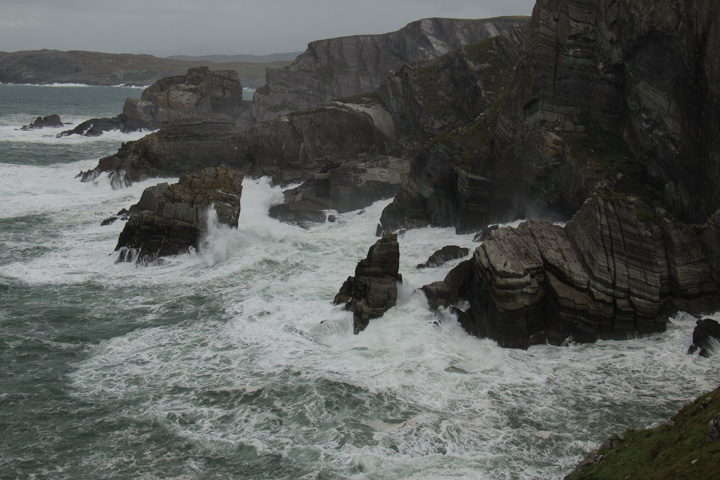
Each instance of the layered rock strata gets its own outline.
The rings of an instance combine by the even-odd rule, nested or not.
[[[466,330],[477,336],[493,338],[502,346],[524,348],[539,343],[561,344],[569,339],[584,342],[604,338],[620,339],[664,330],[668,309],[716,306],[718,290],[700,240],[690,227],[658,211],[649,220],[644,205],[635,199],[609,199],[596,195],[588,200],[565,227],[538,220],[526,221],[516,228],[505,227],[492,232],[489,237],[475,252],[472,259],[460,265],[441,283],[432,285],[426,290],[433,306],[454,305],[466,300],[470,306],[458,317]]]
[[[720,83],[714,80],[720,71],[720,63],[713,53],[720,48],[717,4],[700,0],[679,3],[571,0],[541,0],[536,4],[521,59],[506,93],[472,125],[442,138],[417,159],[410,182],[384,214],[386,230],[430,224],[455,225],[459,231],[469,231],[495,221],[553,211],[568,215],[577,210],[600,182],[609,182],[615,190],[642,196],[685,221],[702,222],[719,207],[720,174],[719,163]]]
[[[85,182],[93,181],[103,174],[109,175],[114,188],[127,186],[135,182],[157,177],[178,177],[184,172],[198,172],[204,168],[216,166],[222,163],[237,167],[241,165],[240,155],[236,146],[237,134],[234,123],[205,120],[188,120],[175,122],[136,141],[124,143],[116,154],[101,159],[95,169],[80,173],[81,180]]]
[[[183,173],[178,183],[171,185],[163,184],[147,189],[137,207],[132,208],[132,214],[119,237],[116,251],[120,250],[119,261],[136,261],[142,263],[152,262],[160,257],[184,253],[198,248],[210,215],[215,215],[218,223],[237,228],[240,209],[243,176],[238,172],[223,165],[204,169],[198,174]]]
[[[720,323],[714,320],[705,318],[697,321],[696,327],[693,332],[692,344],[688,350],[689,355],[697,352],[701,357],[709,357],[716,353],[720,344]]]
[[[355,271],[355,275],[348,278],[341,288],[334,301],[335,304],[345,304],[347,309],[353,312],[353,327],[355,335],[365,329],[369,323],[370,319],[381,317],[385,312],[396,304],[397,298],[397,283],[402,282],[402,276],[398,273],[399,267],[399,246],[396,235],[385,235],[370,248],[366,259],[359,261]]]
[[[195,67],[188,70],[187,74],[168,77],[159,80],[143,91],[140,99],[126,98],[122,114],[112,118],[92,119],[81,123],[71,130],[61,132],[58,136],[76,135],[97,136],[108,130],[119,130],[126,132],[145,129],[154,130],[169,122],[193,120],[233,122],[248,108],[242,99],[242,85],[236,72],[231,70],[223,71],[211,71],[206,67]]]
[[[311,42],[306,50],[290,65],[281,69],[267,71],[267,85],[255,92],[253,110],[256,121],[261,121],[284,115],[291,111],[309,108],[329,99],[349,96],[376,89],[390,71],[400,68],[405,63],[434,59],[464,45],[490,38],[505,30],[526,24],[528,17],[500,17],[490,19],[466,20],[435,18],[425,19],[410,23],[401,30],[381,35],[363,35],[335,38]]]

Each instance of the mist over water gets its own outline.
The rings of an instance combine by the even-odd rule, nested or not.
[[[695,320],[684,313],[674,317],[666,333],[648,338],[563,347],[535,346],[526,351],[501,349],[494,342],[468,336],[450,314],[433,315],[418,287],[443,278],[458,261],[436,269],[415,269],[437,249],[452,244],[473,248],[472,235],[455,235],[451,229],[412,229],[399,238],[403,279],[398,304],[359,335],[352,335],[352,315],[330,304],[339,287],[374,242],[375,226],[386,201],[306,230],[280,223],[266,216],[268,207],[282,200],[282,191],[263,179],[245,179],[239,228],[233,231],[211,222],[200,250],[148,268],[116,262],[115,247],[123,222],[101,228],[100,221],[137,201],[143,189],[164,178],[113,191],[107,178],[83,184],[74,176],[141,134],[53,140],[53,131],[20,132],[14,129],[50,112],[79,119],[119,114],[124,96],[139,95],[140,90],[104,88],[97,92],[108,104],[87,97],[82,88],[0,86],[0,99],[16,98],[15,107],[0,101],[0,363],[0,478],[222,479],[514,479],[561,478],[588,452],[612,433],[664,421],[685,402],[718,385],[719,373],[712,361],[686,354]],[[76,105],[66,115],[62,105]]]

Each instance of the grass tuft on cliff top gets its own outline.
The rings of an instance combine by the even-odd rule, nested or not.
[[[720,438],[710,443],[706,441],[708,424],[720,411],[720,388],[700,397],[677,413],[670,422],[655,428],[644,430],[629,430],[622,436],[616,438],[615,445],[609,445],[590,455],[602,457],[597,464],[583,466],[565,478],[575,480],[639,479],[667,480],[688,479],[702,480],[720,479]]]

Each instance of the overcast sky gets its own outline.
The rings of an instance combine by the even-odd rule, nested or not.
[[[119,53],[147,53],[160,56],[180,54],[194,55],[213,54],[266,54],[304,50],[308,42],[319,39],[358,34],[383,33],[400,29],[409,22],[426,17],[483,18],[504,15],[530,15],[535,1],[529,0],[286,0],[0,0],[0,51],[32,50],[46,48],[62,50],[83,50]]]

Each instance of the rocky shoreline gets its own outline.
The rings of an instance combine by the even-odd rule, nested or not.
[[[356,37],[315,42],[289,68],[269,72],[267,86],[257,91],[252,107],[239,107],[219,120],[195,107],[143,139],[124,145],[116,155],[101,160],[97,168],[82,175],[86,182],[108,173],[116,186],[160,175],[177,175],[223,164],[243,175],[267,176],[280,185],[298,184],[273,211],[275,218],[305,226],[328,219],[327,210],[350,211],[395,196],[378,221],[378,240],[334,300],[352,310],[356,334],[394,305],[399,274],[396,267],[397,231],[427,226],[453,227],[460,233],[487,231],[489,225],[522,218],[530,219],[516,228],[502,227],[488,233],[469,259],[456,266],[443,281],[422,287],[432,308],[449,308],[470,334],[490,338],[505,347],[524,348],[537,344],[621,339],[664,331],[669,314],[681,310],[699,314],[720,309],[720,115],[719,6],[699,0],[678,3],[569,0],[538,0],[530,22],[515,18],[476,23],[424,20],[374,41],[380,53],[369,58]],[[424,58],[391,58],[386,48],[398,39],[416,46],[430,38],[443,47]],[[358,71],[371,60],[377,68],[368,84],[359,81]],[[481,37],[466,35],[470,27]]]

